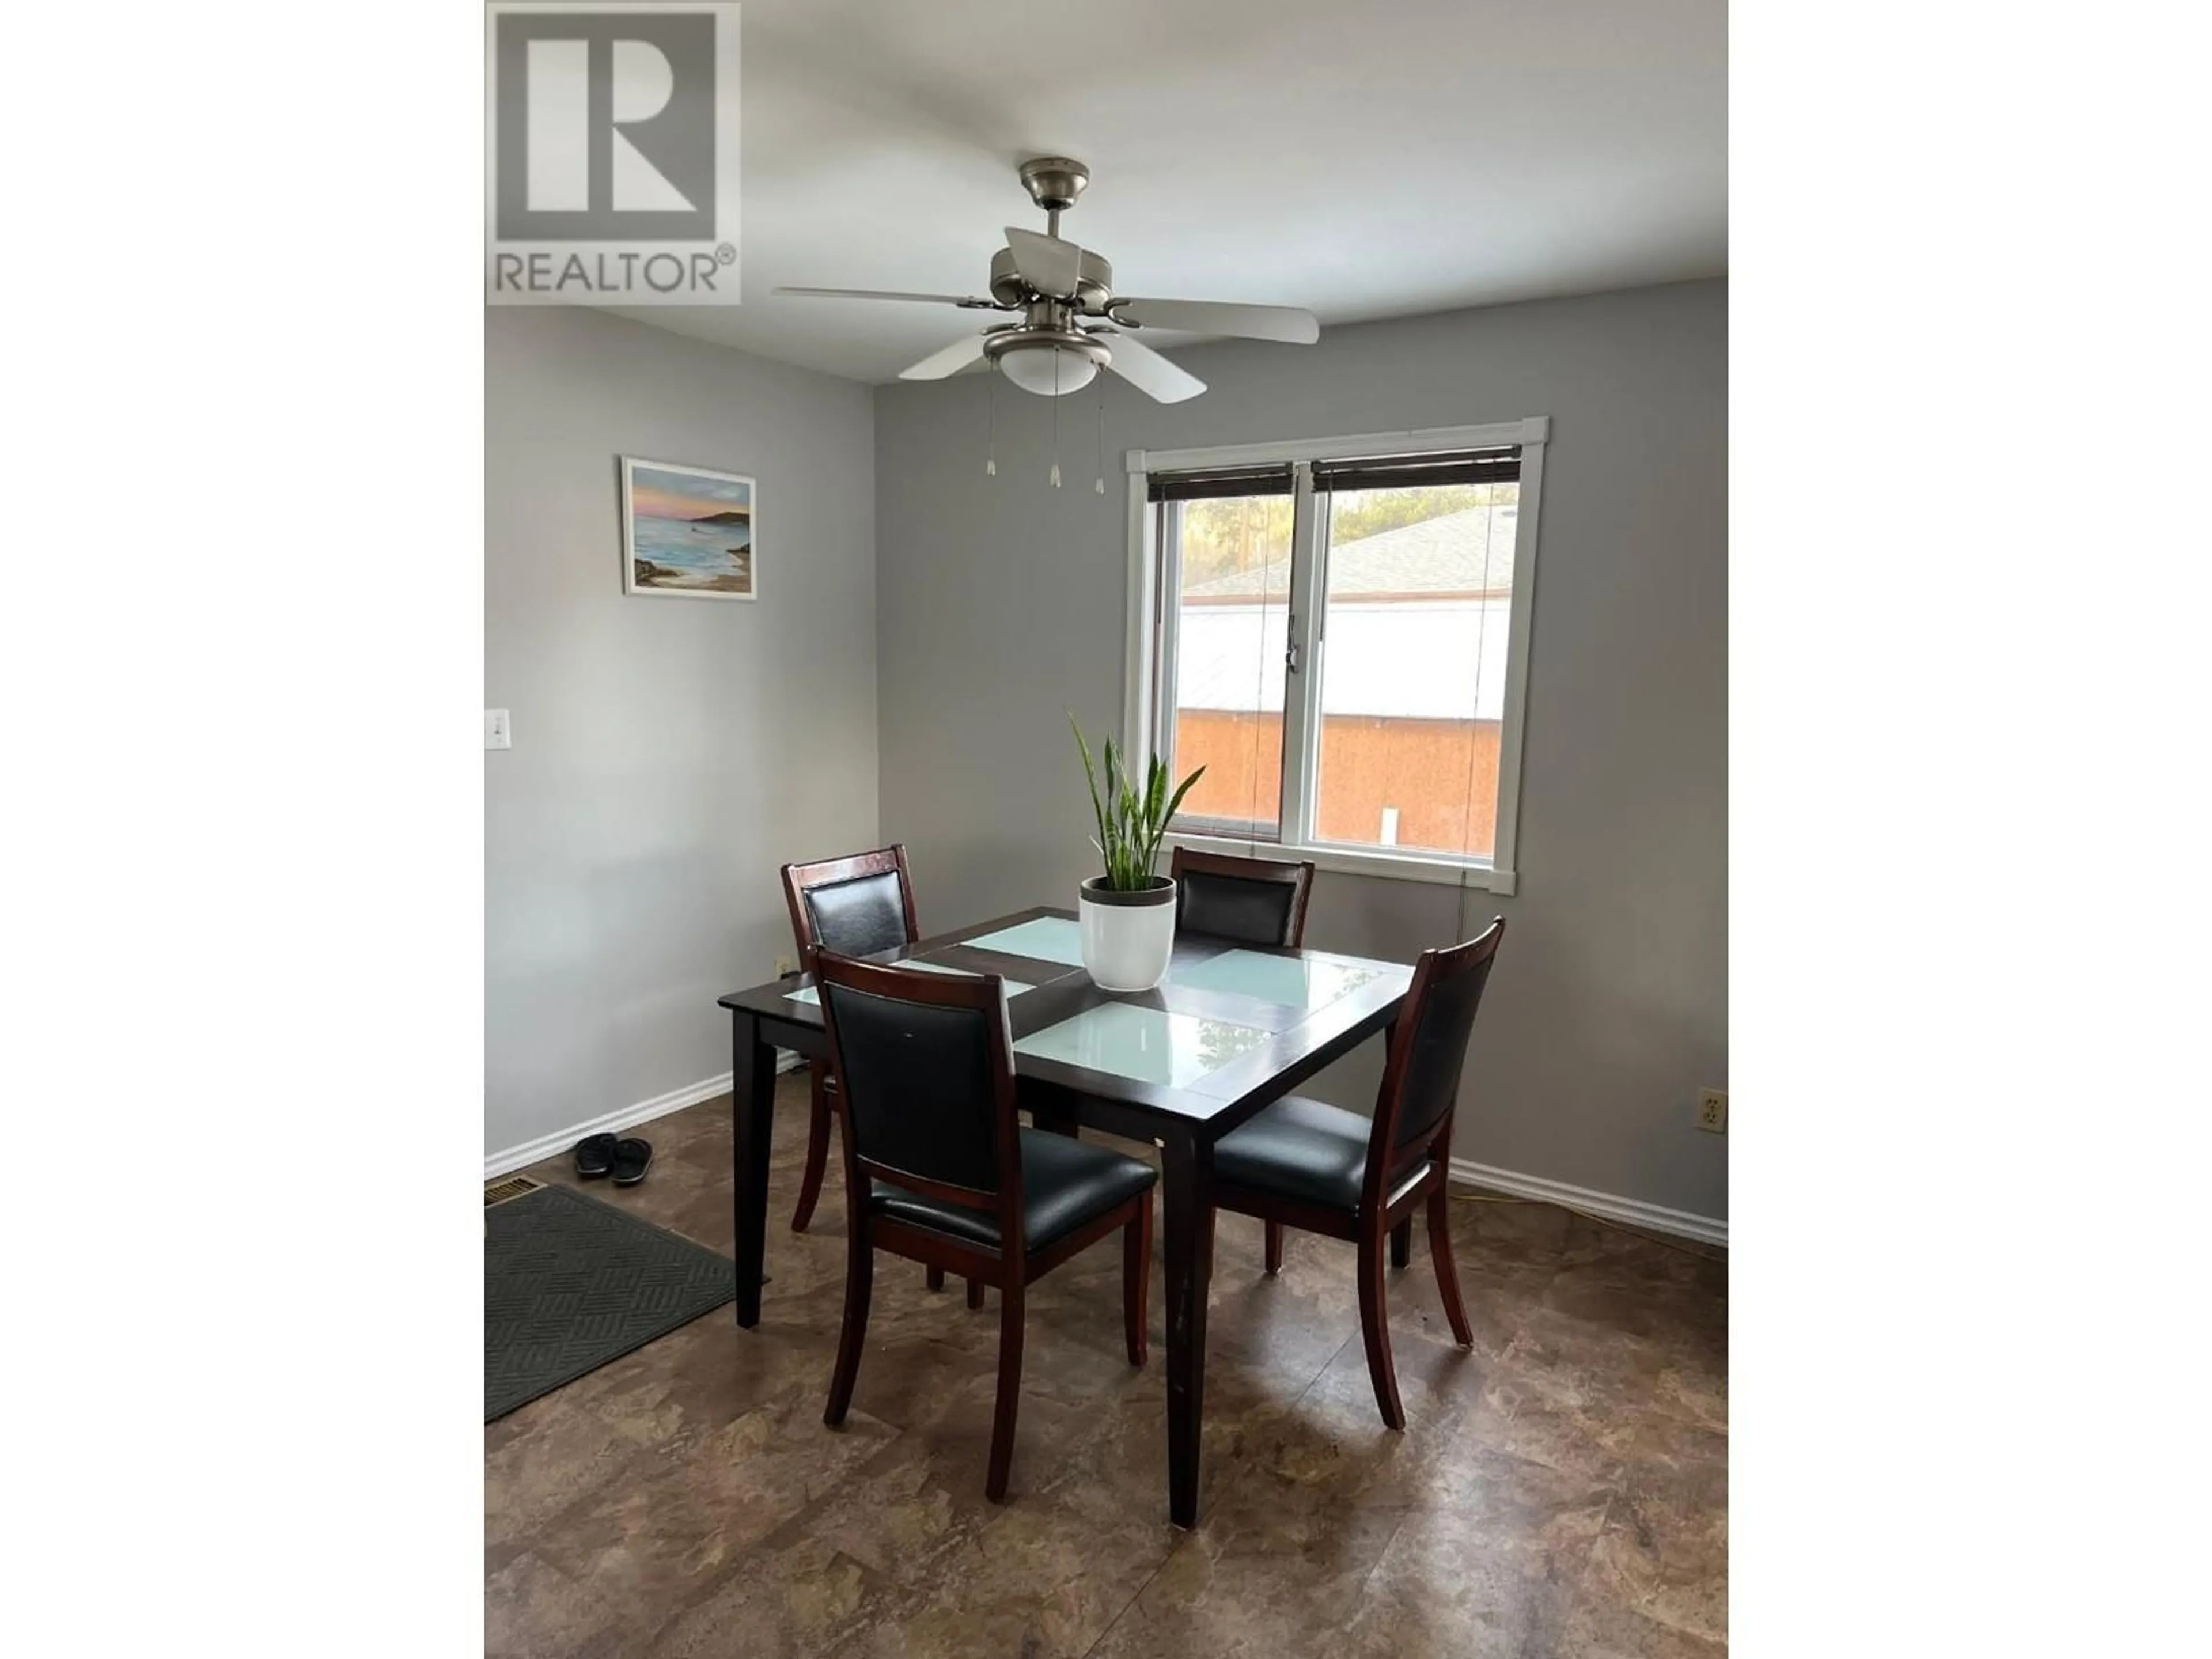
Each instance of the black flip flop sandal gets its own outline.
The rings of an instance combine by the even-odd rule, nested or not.
[[[617,1142],[612,1158],[612,1180],[616,1187],[635,1186],[643,1180],[652,1163],[653,1149],[650,1143],[641,1139],[626,1138]]]
[[[595,1179],[608,1176],[615,1169],[618,1139],[612,1133],[599,1133],[586,1137],[575,1145],[574,1153],[577,1173],[583,1179]]]

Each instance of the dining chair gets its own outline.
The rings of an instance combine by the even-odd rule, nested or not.
[[[1312,861],[1272,860],[1199,851],[1178,846],[1173,849],[1170,874],[1177,884],[1177,929],[1272,948],[1300,948],[1316,866]]]
[[[1006,1496],[1020,1391],[1026,1287],[1067,1259],[1118,1230],[1122,1235],[1125,1340],[1131,1364],[1145,1364],[1154,1170],[1139,1160],[1070,1137],[1020,1127],[1003,982],[998,975],[956,975],[865,963],[823,949],[813,959],[826,1031],[844,1098],[842,1146],[848,1196],[848,1261],[842,1331],[824,1423],[842,1424],[853,1395],[869,1316],[874,1253],[878,1249],[1000,1287],[1001,1312],[997,1394],[985,1495],[994,1503]]]
[[[845,857],[782,866],[781,875],[792,921],[799,966],[810,969],[813,953],[821,947],[846,955],[862,956],[915,941],[920,938],[911,876],[903,844]],[[799,1195],[791,1224],[793,1231],[805,1232],[810,1224],[825,1175],[838,1097],[836,1085],[827,1061],[810,1061],[811,1121]],[[932,1275],[933,1288],[942,1277]]]
[[[1500,916],[1471,942],[1422,953],[1393,1033],[1372,1119],[1308,1097],[1285,1096],[1220,1139],[1214,1152],[1217,1208],[1261,1218],[1270,1225],[1267,1273],[1280,1269],[1279,1226],[1287,1225],[1356,1243],[1362,1330],[1373,1389],[1386,1426],[1402,1431],[1405,1420],[1395,1376],[1384,1297],[1384,1242],[1425,1205],[1428,1239],[1439,1292],[1455,1338],[1463,1348],[1473,1341],[1451,1255],[1447,1183],[1454,1106],[1472,1027],[1506,924]],[[1393,1238],[1394,1265],[1407,1265]]]

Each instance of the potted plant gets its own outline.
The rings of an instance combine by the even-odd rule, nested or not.
[[[1081,730],[1070,715],[1091,792],[1097,830],[1091,841],[1104,860],[1104,872],[1084,881],[1079,892],[1080,937],[1084,967],[1096,983],[1109,992],[1145,992],[1156,987],[1166,973],[1173,947],[1176,912],[1176,884],[1154,872],[1158,854],[1168,825],[1184,797],[1206,769],[1194,769],[1170,795],[1165,763],[1153,756],[1141,791],[1128,778],[1122,755],[1110,738],[1103,745],[1104,789]]]

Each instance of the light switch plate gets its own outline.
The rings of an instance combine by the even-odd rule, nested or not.
[[[508,709],[500,708],[484,710],[484,746],[486,750],[504,750],[511,748],[511,734]]]

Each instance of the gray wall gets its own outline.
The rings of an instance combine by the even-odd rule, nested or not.
[[[1086,391],[1059,410],[1065,489],[1049,489],[1051,404],[1003,386],[997,396],[998,477],[983,476],[986,380],[883,386],[875,392],[882,829],[913,849],[925,928],[939,928],[1045,900],[1070,903],[1088,866],[1085,799],[1065,718],[1071,708],[1094,732],[1117,727],[1121,707],[1126,551],[1120,453],[1549,416],[1516,895],[1510,899],[1384,878],[1322,875],[1308,929],[1311,945],[1400,958],[1468,935],[1497,910],[1510,923],[1469,1060],[1456,1131],[1458,1154],[1482,1163],[1717,1218],[1726,1215],[1726,1141],[1693,1127],[1697,1090],[1726,1085],[1726,283],[1709,282],[1328,330],[1316,348],[1225,343],[1179,355],[1212,389],[1184,405],[1158,406],[1112,381],[1104,395],[1107,495],[1094,494],[1099,398]],[[1317,1090],[1346,1103],[1371,1103],[1380,1045],[1370,1044]]]
[[[790,936],[775,872],[787,860],[876,844],[878,800],[872,405],[869,388],[583,310],[501,308],[487,310],[486,706],[512,709],[514,748],[486,754],[487,1153],[498,1152],[727,1071],[729,1036],[716,996],[768,977]],[[616,456],[623,453],[743,472],[757,478],[761,599],[755,604],[628,598],[623,592]]]

